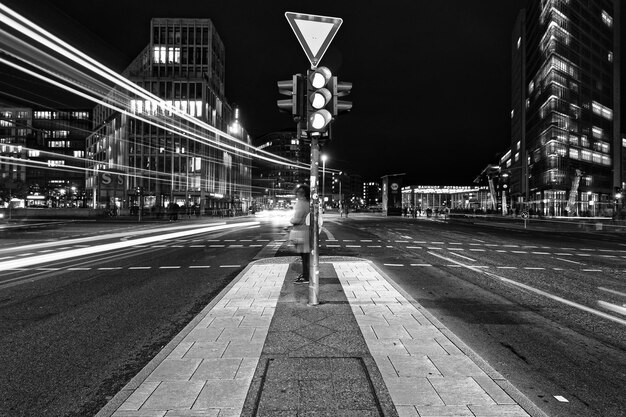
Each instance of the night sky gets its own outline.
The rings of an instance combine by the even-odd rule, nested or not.
[[[310,64],[284,16],[286,11],[342,17],[343,24],[321,62],[343,81],[351,81],[355,85],[348,99],[353,102],[352,112],[338,117],[333,126],[334,139],[324,151],[330,156],[326,166],[362,175],[364,180],[374,180],[385,174],[407,173],[406,180],[413,184],[465,185],[470,183],[488,163],[494,163],[510,142],[510,44],[511,32],[519,9],[525,5],[525,0],[360,1],[230,1],[40,0],[11,0],[3,2],[115,70],[122,71],[149,41],[149,22],[152,17],[211,18],[226,47],[226,95],[229,101],[239,106],[244,125],[253,137],[295,126],[289,115],[277,111],[276,100],[284,97],[277,94],[276,81],[290,78],[292,74],[305,72]],[[63,103],[72,103],[71,98],[55,97]]]

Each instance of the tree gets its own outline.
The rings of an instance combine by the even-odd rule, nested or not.
[[[28,188],[27,184],[22,181],[9,178],[0,178],[0,201],[9,202],[11,198],[25,199],[28,194]]]

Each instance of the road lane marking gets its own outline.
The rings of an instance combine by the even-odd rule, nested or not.
[[[422,247],[418,246],[408,246],[405,248],[410,249],[422,249]]]
[[[450,252],[450,254],[454,255],[461,258],[474,262],[476,262],[476,260],[466,256],[459,254],[458,254],[454,252]]]
[[[380,245],[369,245],[366,247],[373,248],[382,248],[382,246]]]
[[[454,247],[455,248],[446,248],[450,251],[464,251],[466,250],[462,248],[458,248]]]
[[[515,286],[519,287],[543,296],[570,306],[618,323],[626,326],[626,320],[583,305],[563,298],[533,287],[529,285],[521,283],[511,279],[503,277],[491,272],[482,270],[471,265],[462,264],[462,263],[433,252],[428,252],[434,256],[462,266],[466,268],[492,277]]]
[[[579,262],[566,259],[558,258],[558,257],[554,259],[556,259],[567,262],[581,265],[586,265],[583,263]]]
[[[244,247],[244,245],[236,244],[232,245],[234,244],[232,244],[227,247],[232,248],[240,248]]]
[[[67,269],[73,271],[79,271],[90,270],[93,268],[85,267],[71,267]]]
[[[405,240],[399,240],[395,241],[395,243],[409,243],[409,241]]]
[[[444,244],[444,242],[431,242],[431,244]]]
[[[581,271],[590,272],[602,272],[602,270],[600,269],[581,269]]]
[[[223,247],[227,246],[225,245],[209,245],[210,248]]]
[[[453,245],[462,245],[462,243],[460,242],[451,242],[448,244]]]
[[[242,266],[239,265],[220,265],[220,268],[238,268]]]
[[[532,252],[533,254],[544,255],[550,255],[550,253],[546,252]]]
[[[565,397],[557,395],[555,395],[554,398],[558,400],[560,402],[569,402]]]
[[[501,253],[505,253],[508,251],[504,250],[496,250],[496,252]]]
[[[545,270],[545,268],[543,267],[525,267],[522,269],[531,270]]]
[[[341,245],[328,245],[327,243],[326,247],[341,247]]]
[[[479,239],[474,238],[471,240],[474,240],[482,243],[486,243],[486,242]]]
[[[248,246],[252,247],[263,247],[263,245],[257,244],[252,244]]]
[[[437,247],[427,247],[427,249],[432,250],[443,250],[443,248]]]
[[[510,252],[514,253],[523,254],[521,253],[525,254],[529,252],[525,251],[512,251]]]
[[[372,240],[359,240],[362,242],[372,242]]]
[[[159,269],[178,269],[182,267],[179,266],[160,266]]]
[[[402,267],[405,265],[403,264],[391,264],[385,263],[382,265],[386,266],[395,267]]]
[[[149,266],[143,266],[141,267],[130,267],[127,269],[132,270],[145,270],[153,268]]]
[[[210,268],[210,266],[202,265],[192,265],[188,267],[191,269],[206,268]]]
[[[519,245],[503,245],[503,247],[519,247]]]
[[[598,303],[600,306],[611,311],[624,315],[626,315],[626,307],[624,307],[607,302],[600,300],[599,299]]]
[[[203,248],[207,245],[191,245],[188,247],[197,248]]]
[[[419,267],[432,267],[432,264],[410,264],[410,266]]]
[[[487,251],[485,249],[471,248],[468,250],[473,251],[479,252],[483,252]]]
[[[555,255],[562,256],[573,256],[573,254],[569,253],[555,253]]]
[[[500,269],[517,269],[517,267],[507,266],[498,266],[495,268]]]

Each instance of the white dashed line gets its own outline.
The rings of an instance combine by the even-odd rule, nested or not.
[[[366,247],[373,248],[380,248],[383,246],[377,245],[369,245]]]
[[[512,253],[525,254],[529,252],[526,251],[511,251]]]
[[[191,245],[188,247],[197,248],[203,248],[207,245]]]
[[[410,264],[410,266],[417,267],[432,267],[432,264]]]
[[[541,267],[524,267],[525,270],[545,270],[545,268]]]
[[[150,269],[152,268],[148,266],[145,266],[141,267],[130,267],[127,269],[132,270],[145,270]]]
[[[213,248],[220,247],[225,247],[225,245],[210,245],[209,247]]]
[[[208,268],[210,268],[210,266],[198,265],[193,265],[188,267],[191,269]]]
[[[602,270],[600,269],[581,269],[581,271],[590,272],[602,272]]]
[[[72,268],[68,268],[68,270],[75,271],[81,271],[90,270],[93,268],[85,267],[70,267]]]
[[[485,249],[471,248],[468,250],[473,251],[479,252],[483,252],[487,251]]]
[[[431,242],[431,244],[444,244],[444,242]]]
[[[553,397],[558,400],[560,402],[569,402],[566,398],[562,396],[557,395]]]
[[[497,269],[517,269],[517,267],[507,266],[498,266]]]
[[[383,264],[384,266],[397,267],[402,267],[405,265],[403,264],[388,264],[387,263]]]
[[[422,249],[422,247],[420,246],[408,246],[405,248],[410,249]]]
[[[239,265],[220,265],[220,268],[238,268],[241,266]]]
[[[101,267],[96,269],[100,270],[118,270],[122,268],[120,267]]]
[[[179,266],[163,266],[159,267],[159,269],[178,269],[182,267]]]
[[[626,293],[621,292],[603,287],[599,287],[597,288],[603,291],[611,293],[617,295],[621,296],[626,297]]]
[[[533,254],[544,255],[550,255],[550,253],[544,252],[532,252]]]

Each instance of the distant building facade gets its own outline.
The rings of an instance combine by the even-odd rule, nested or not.
[[[363,203],[366,207],[379,205],[382,201],[382,189],[380,181],[367,181],[363,183],[363,191],[362,195]]]
[[[253,194],[259,208],[271,208],[291,206],[295,196],[294,191],[297,184],[309,184],[309,171],[292,166],[275,164],[262,159],[256,159],[253,175]],[[284,130],[263,135],[254,141],[259,149],[304,165],[310,165],[310,146],[299,139],[296,130]]]
[[[620,112],[620,6],[617,0],[584,1],[580,0],[530,0],[526,9],[520,12],[511,39],[512,69],[511,144],[499,161],[502,173],[509,175],[510,193],[507,197],[511,207],[529,209],[544,215],[582,215],[590,212],[592,208],[611,213],[614,207],[615,189],[624,187],[624,144],[621,137]]]
[[[101,207],[111,203],[121,207],[141,204],[145,207],[164,208],[173,203],[198,207],[204,211],[219,210],[246,211],[251,203],[251,158],[238,150],[251,144],[249,136],[238,121],[235,112],[227,102],[224,91],[225,79],[225,47],[210,19],[178,19],[160,18],[151,20],[151,41],[122,74],[126,77],[161,100],[148,100],[138,95],[128,97],[123,104],[126,113],[101,105],[94,108],[94,133],[88,138],[88,155],[91,160],[86,186],[92,191],[93,205]],[[224,139],[206,129],[200,129],[185,117],[172,115],[161,103],[174,107],[190,117],[237,137],[244,145]],[[174,132],[160,125],[159,118],[166,118],[180,129]],[[204,136],[200,141],[191,134],[180,134],[181,129]],[[223,143],[233,146],[235,149],[218,145]]]
[[[0,107],[0,156],[11,157],[13,161],[2,158],[0,162],[0,170],[2,178],[25,184],[23,199],[27,207],[83,207],[85,202],[86,139],[91,130],[91,111],[86,109],[70,109],[58,110],[24,107]]]

